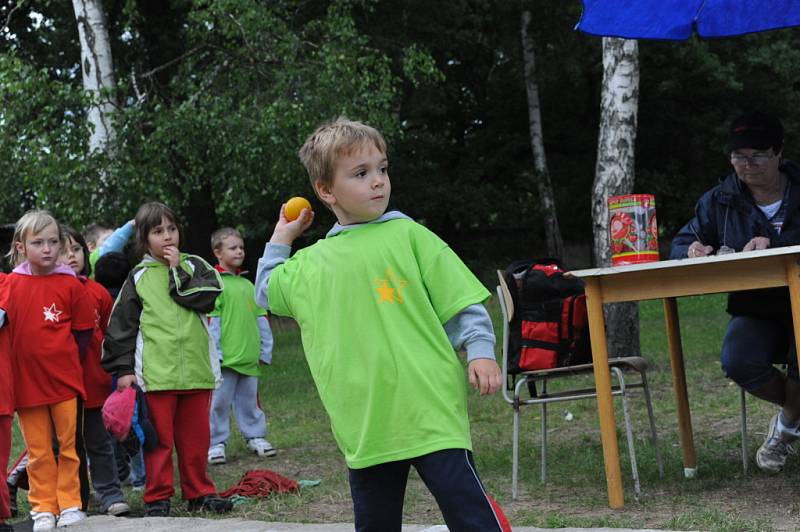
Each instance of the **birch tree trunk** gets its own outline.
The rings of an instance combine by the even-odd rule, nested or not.
[[[629,40],[614,38],[603,38],[603,79],[601,95],[601,111],[596,169],[592,193],[593,251],[597,267],[610,265],[611,254],[608,232],[608,196],[632,193],[635,176],[634,164],[637,123],[639,81],[638,46],[637,40]],[[607,304],[605,310],[610,356],[635,356],[640,354],[639,336],[638,303]]]
[[[114,130],[111,117],[115,107],[115,103],[112,98],[115,83],[110,43],[106,22],[102,8],[102,0],[73,0],[73,7],[77,23],[81,47],[81,61],[83,85],[93,98],[93,103],[88,110],[88,119],[93,128],[90,140],[90,152],[107,150],[114,137]]]
[[[530,139],[534,163],[534,179],[537,186],[540,202],[540,207],[544,220],[547,247],[549,256],[557,258],[563,258],[564,246],[558,222],[557,213],[552,186],[549,174],[543,142],[543,137],[539,94],[536,80],[534,40],[528,31],[531,20],[531,14],[529,10],[523,10],[521,20],[521,36],[524,64],[524,76],[527,95]]]

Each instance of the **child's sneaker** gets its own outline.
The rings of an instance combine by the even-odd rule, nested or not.
[[[32,530],[35,532],[54,531],[56,527],[56,519],[53,513],[47,512],[33,512],[32,510],[31,514],[33,521],[33,526]]]
[[[208,451],[208,463],[213,465],[218,464],[226,464],[225,443],[219,443],[211,446]]]
[[[106,510],[105,514],[112,516],[121,516],[130,513],[130,508],[128,504],[122,501],[111,504]]]
[[[261,457],[268,457],[275,456],[277,453],[276,449],[264,438],[253,438],[247,441],[247,448],[252,451],[256,454]]]
[[[228,499],[220,497],[216,495],[205,495],[188,501],[188,510],[191,512],[213,512],[219,514],[230,512],[233,508],[233,503]]]
[[[168,517],[170,513],[170,499],[162,499],[145,504],[145,517]]]
[[[79,507],[72,507],[62,510],[57,522],[57,528],[64,528],[75,524],[86,519],[87,515],[85,512],[81,511]]]

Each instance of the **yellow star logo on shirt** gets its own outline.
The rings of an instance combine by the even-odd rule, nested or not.
[[[404,300],[400,290],[408,284],[408,281],[399,279],[390,266],[386,272],[386,277],[381,279],[375,279],[373,282],[377,285],[375,289],[379,295],[379,303],[387,302],[392,304],[396,303],[403,304]]]

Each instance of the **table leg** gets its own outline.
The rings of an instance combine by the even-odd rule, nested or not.
[[[784,258],[787,278],[787,283],[789,288],[792,314],[793,326],[798,360],[800,363],[800,266],[798,263],[798,257],[796,256],[788,256]]]
[[[676,403],[680,438],[682,447],[685,477],[691,478],[696,475],[697,467],[690,410],[689,410],[684,361],[680,333],[680,329],[676,298],[670,297],[663,300],[669,350],[672,372],[674,394]]]
[[[624,507],[624,501],[618,445],[611,387],[611,379],[608,361],[607,341],[605,331],[605,321],[599,280],[595,278],[588,278],[586,288],[586,296],[588,319],[590,332],[594,375],[597,397],[597,401],[608,493],[609,506],[614,509]]]

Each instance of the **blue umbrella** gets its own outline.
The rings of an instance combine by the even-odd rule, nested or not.
[[[584,11],[575,28],[591,35],[638,39],[686,40],[695,32],[701,37],[710,38],[732,36],[800,25],[800,1],[796,0],[583,0]]]

